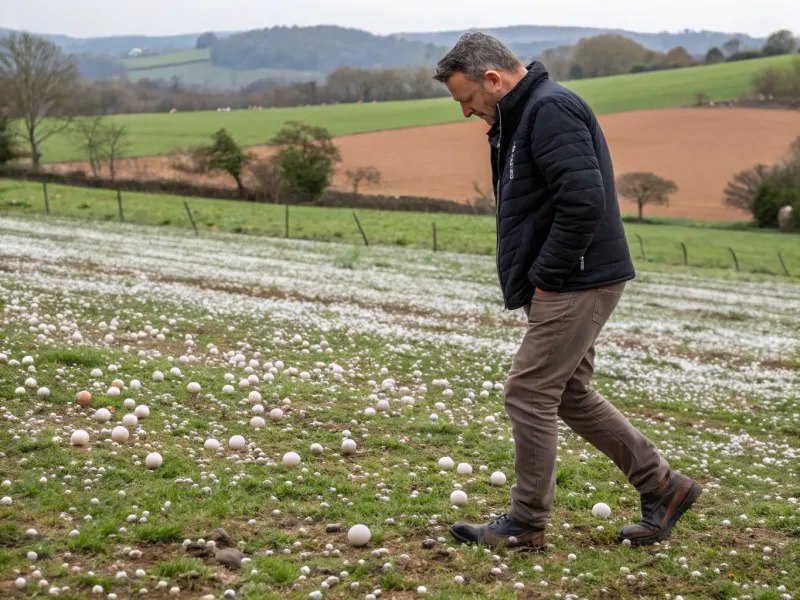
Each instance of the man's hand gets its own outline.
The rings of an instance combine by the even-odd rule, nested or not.
[[[555,292],[542,290],[537,287],[536,289],[535,287],[534,295],[539,296],[553,296],[558,295],[558,292]]]

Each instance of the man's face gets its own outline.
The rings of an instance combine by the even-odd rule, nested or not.
[[[459,71],[449,77],[445,84],[454,100],[460,103],[464,116],[468,118],[474,115],[482,119],[489,125],[493,125],[496,119],[496,105],[503,96],[502,89],[502,79],[499,73],[495,71],[487,71],[481,82],[472,81]]]

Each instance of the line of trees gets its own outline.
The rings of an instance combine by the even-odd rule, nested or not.
[[[253,191],[260,200],[271,202],[291,201],[296,202],[315,202],[323,199],[330,185],[337,165],[342,160],[340,152],[327,128],[308,124],[298,121],[287,121],[283,126],[267,143],[277,148],[277,153],[260,159],[255,154],[244,151],[227,130],[223,128],[214,133],[210,144],[191,148],[186,152],[177,152],[171,168],[190,174],[204,174],[225,173],[234,180],[240,197],[246,197],[248,190]],[[363,166],[355,169],[348,169],[346,175],[352,187],[354,197],[358,195],[359,187],[365,184],[375,186],[381,182],[381,172],[371,166]]]
[[[720,47],[713,47],[703,56],[694,56],[680,45],[664,53],[650,50],[633,40],[618,34],[606,34],[583,39],[573,46],[562,46],[546,50],[537,58],[545,64],[553,77],[559,80],[570,80],[669,69],[750,59],[792,53],[798,49],[798,42],[790,30],[780,30],[769,36],[763,48],[742,50],[740,39],[733,38]]]

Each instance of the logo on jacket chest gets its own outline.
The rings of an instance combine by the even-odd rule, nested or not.
[[[516,146],[516,141],[512,146],[510,157],[510,165],[509,174],[510,180],[514,180],[514,161]]]

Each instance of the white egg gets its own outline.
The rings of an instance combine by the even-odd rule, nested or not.
[[[345,438],[342,442],[341,448],[343,453],[348,454],[353,454],[356,450],[356,443],[353,439],[349,438]]]
[[[283,417],[283,413],[282,409],[278,408],[275,408],[270,411],[270,417],[272,421],[277,422]]]
[[[72,445],[79,446],[84,446],[88,445],[89,441],[89,434],[84,430],[79,429],[72,433],[70,440]]]
[[[282,461],[283,465],[288,466],[296,466],[301,462],[301,458],[299,454],[295,452],[289,452],[283,455]]]
[[[129,398],[124,400],[123,404],[124,408],[128,409],[129,410],[134,408],[135,406],[135,401],[131,398]]]
[[[121,444],[126,442],[129,438],[129,432],[127,428],[123,426],[116,426],[112,431],[111,437],[113,441]]]
[[[260,429],[265,427],[265,422],[263,418],[259,416],[253,416],[250,421],[250,425],[251,427]]]
[[[164,379],[164,375],[163,373],[159,371],[155,371],[152,376],[152,380],[155,382],[162,382]]]
[[[265,410],[262,404],[257,404],[252,407],[252,412],[253,412],[257,414],[262,414],[266,411]]]
[[[155,452],[154,453],[150,453],[146,456],[145,463],[148,469],[155,469],[161,466],[163,461],[162,457],[159,453]]]
[[[441,469],[447,470],[453,468],[454,462],[452,458],[448,457],[443,457],[439,459],[438,464]]]
[[[190,382],[187,386],[187,391],[191,394],[196,394],[200,393],[201,389],[201,387],[199,383],[195,382]]]
[[[507,479],[504,473],[498,471],[491,474],[490,483],[495,486],[500,486],[505,485]]]
[[[376,412],[375,408],[369,407],[364,410],[364,414],[365,416],[370,418],[375,416]]]
[[[42,387],[37,390],[37,395],[40,397],[49,397],[50,395],[50,390],[46,387]]]
[[[261,402],[262,398],[261,394],[257,391],[253,390],[248,395],[248,399],[250,403],[256,404]]]
[[[473,470],[471,466],[467,463],[460,463],[457,467],[457,473],[463,475],[467,475],[472,474]]]
[[[134,413],[137,418],[141,419],[149,417],[150,413],[150,409],[145,405],[138,405],[135,409]]]
[[[592,513],[594,517],[605,519],[609,518],[611,514],[611,509],[608,504],[602,503],[596,503],[592,509]]]
[[[25,578],[20,577],[15,580],[15,587],[18,589],[23,589],[27,586],[27,582]]]
[[[379,411],[384,412],[388,410],[390,406],[388,400],[382,399],[384,400],[379,400],[376,405],[376,409]]]
[[[310,448],[311,453],[317,455],[322,453],[323,452],[323,448],[321,444],[317,443],[313,443]]]
[[[362,524],[357,524],[348,529],[348,540],[352,546],[363,546],[367,544],[371,537],[371,533],[368,527]]]
[[[130,414],[123,415],[122,422],[126,427],[133,427],[137,425],[138,421],[138,417],[134,414]]]
[[[450,501],[452,505],[459,506],[463,506],[467,504],[468,500],[467,494],[462,490],[456,490],[451,493],[450,497]]]
[[[245,447],[245,440],[243,436],[239,435],[233,435],[229,440],[229,447],[235,450],[239,450]]]
[[[0,500],[0,505],[10,506],[13,502],[11,497],[7,496],[6,496],[1,499]]]
[[[204,448],[208,450],[212,450],[214,451],[218,450],[220,446],[220,442],[214,438],[210,438],[204,441]]]

